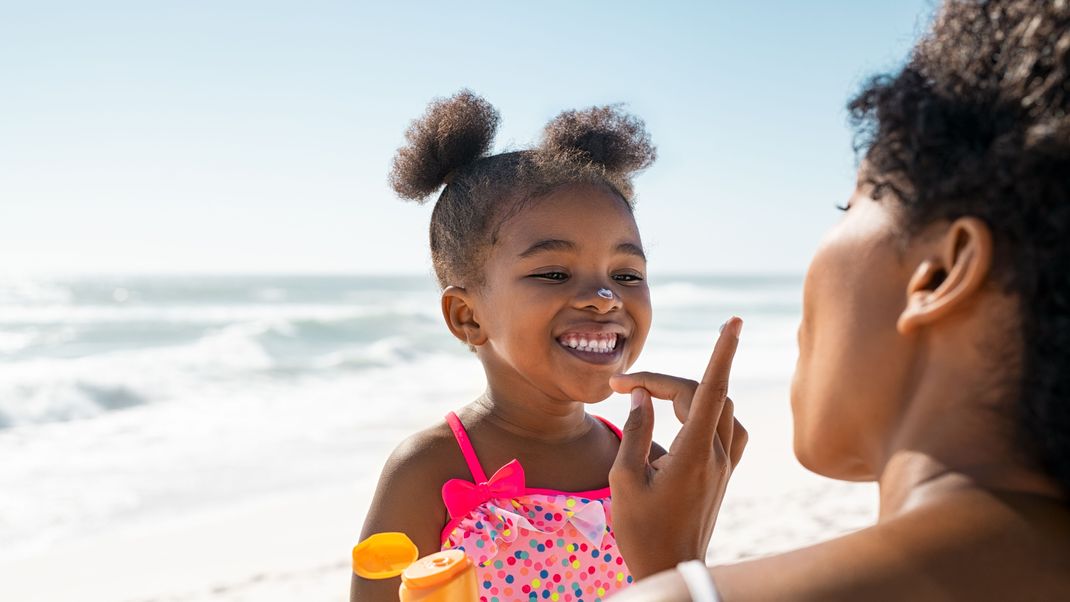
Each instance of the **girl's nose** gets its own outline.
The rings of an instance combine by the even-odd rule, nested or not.
[[[609,286],[599,285],[600,286],[586,287],[580,291],[577,297],[577,305],[584,309],[592,309],[604,313],[620,308],[622,303],[618,294]]]

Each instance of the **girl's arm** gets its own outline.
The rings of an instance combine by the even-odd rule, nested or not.
[[[445,509],[441,499],[441,487],[448,469],[443,460],[457,454],[451,435],[443,442],[455,448],[449,453],[445,453],[440,428],[414,435],[404,442],[392,453],[382,472],[360,535],[361,540],[379,532],[403,532],[416,544],[420,557],[436,552],[440,549],[440,533],[446,521]],[[368,580],[358,577],[354,572],[351,583],[351,602],[397,602],[400,578],[384,580]]]

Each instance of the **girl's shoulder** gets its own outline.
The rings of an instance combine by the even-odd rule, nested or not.
[[[467,467],[461,451],[450,427],[444,419],[432,426],[410,435],[395,448],[388,459],[383,471],[384,475],[393,474],[399,477],[411,477],[429,486],[441,487],[442,483],[451,478],[464,478],[467,474]]]
[[[450,478],[465,476],[466,470],[464,460],[446,423],[442,422],[408,437],[399,444],[390,455],[383,468],[366,517],[362,538],[374,533],[390,531],[400,531],[408,534],[424,554],[434,551],[438,544],[438,532],[446,519],[446,509],[441,497],[441,487]]]

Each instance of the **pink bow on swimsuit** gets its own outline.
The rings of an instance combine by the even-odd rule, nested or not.
[[[451,479],[442,486],[442,497],[451,518],[455,518],[464,516],[488,501],[495,499],[510,499],[521,495],[525,489],[525,477],[523,469],[518,460],[515,459],[506,464],[491,476],[488,481],[477,484],[460,479]]]

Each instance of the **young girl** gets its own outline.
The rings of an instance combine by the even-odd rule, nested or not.
[[[585,408],[610,396],[609,376],[628,370],[641,352],[652,320],[643,248],[633,214],[632,174],[650,165],[656,154],[641,121],[610,107],[565,112],[549,123],[537,148],[488,156],[499,114],[484,100],[467,91],[432,103],[423,118],[413,123],[395,160],[391,181],[400,197],[420,201],[441,189],[431,218],[430,241],[435,272],[442,288],[441,309],[448,329],[474,352],[487,373],[486,392],[436,425],[405,440],[387,461],[363,528],[362,539],[378,532],[401,531],[417,544],[421,556],[446,548],[462,548],[475,563],[482,601],[517,600],[598,601],[633,581],[615,545],[608,478],[620,441],[620,431],[606,420],[587,415]],[[369,581],[353,576],[353,600],[397,600],[399,580]]]

